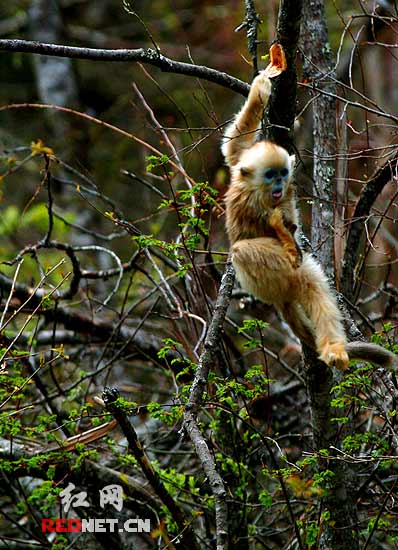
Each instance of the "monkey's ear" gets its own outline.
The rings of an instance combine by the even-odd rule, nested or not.
[[[244,167],[240,167],[240,173],[242,177],[248,177],[252,175],[253,171],[251,169]]]
[[[295,155],[290,155],[289,157],[291,169],[293,170],[295,167],[296,159]]]

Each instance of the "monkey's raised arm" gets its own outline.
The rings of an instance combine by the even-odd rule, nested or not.
[[[234,120],[227,128],[223,137],[222,152],[229,167],[234,166],[238,162],[243,150],[252,146],[255,140],[257,131],[259,129],[264,110],[266,108],[271,92],[271,81],[266,71],[262,71],[253,81],[247,100],[240,111],[236,116]]]
[[[261,71],[253,81],[251,87],[248,98],[241,110],[236,116],[234,120],[227,128],[223,137],[222,152],[225,158],[226,162],[230,168],[238,162],[243,150],[252,146],[255,140],[257,131],[259,129],[264,111],[268,103],[271,92],[271,83],[270,79],[275,77],[285,70],[287,66],[284,51],[280,44],[276,43],[270,47],[270,63],[265,70]]]

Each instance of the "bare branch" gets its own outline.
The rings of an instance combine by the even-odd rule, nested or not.
[[[226,500],[226,492],[223,480],[216,468],[216,464],[206,441],[199,428],[197,417],[210,369],[214,363],[220,344],[222,328],[226,313],[231,297],[235,276],[234,270],[230,258],[227,263],[221,283],[213,315],[199,360],[199,364],[195,374],[195,378],[191,388],[190,395],[184,414],[184,426],[194,445],[197,454],[205,471],[215,499],[217,550],[227,550],[228,525],[228,510]]]
[[[252,58],[253,68],[253,78],[258,73],[257,52],[257,32],[258,26],[261,21],[255,9],[253,0],[245,0],[245,18],[242,24],[238,26],[235,30],[236,33],[243,29],[246,29],[248,48],[250,54]]]
[[[354,270],[358,260],[361,242],[361,237],[364,226],[364,221],[368,216],[375,201],[385,187],[393,178],[398,166],[398,151],[394,156],[390,159],[380,168],[376,172],[370,180],[366,184],[362,191],[352,216],[352,221],[348,235],[343,265],[342,286],[344,294],[348,297],[352,297],[355,284],[354,277]]]
[[[199,550],[194,533],[188,521],[188,519],[167,490],[160,478],[158,473],[154,469],[147,456],[139,440],[132,424],[129,420],[126,413],[117,403],[119,396],[119,392],[114,388],[105,388],[102,396],[108,410],[115,418],[123,432],[128,442],[129,448],[137,461],[144,474],[156,493],[167,508],[180,530],[180,536],[181,544],[177,544],[179,548],[192,548],[192,550]]]
[[[34,289],[23,284],[17,283],[0,273],[0,289],[9,292],[13,289],[13,297],[21,301],[23,305],[18,311],[20,311],[28,305],[34,309],[38,315],[43,316],[47,323],[55,321],[66,328],[85,335],[89,335],[93,341],[106,341],[110,338],[114,338],[118,341],[128,344],[128,350],[133,351],[141,351],[144,357],[153,359],[157,363],[159,362],[158,351],[161,346],[161,339],[143,330],[135,330],[125,326],[119,327],[111,322],[100,321],[96,321],[78,312],[69,311],[61,306],[45,309],[41,307],[44,297],[50,294],[39,287],[41,283]],[[3,329],[8,322],[5,321]]]
[[[106,49],[86,48],[46,43],[16,39],[0,39],[0,51],[18,52],[60,57],[109,62],[141,62],[158,67],[162,72],[166,72],[185,75],[203,79],[214,83],[246,96],[249,90],[249,85],[238,79],[224,72],[220,71],[201,65],[196,65],[183,62],[175,61],[149,48],[131,49]]]

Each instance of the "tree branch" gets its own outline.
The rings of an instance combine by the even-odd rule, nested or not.
[[[222,327],[230,300],[235,278],[234,268],[229,258],[224,272],[211,322],[205,340],[199,363],[184,414],[184,426],[194,445],[197,454],[202,464],[215,499],[216,523],[217,550],[227,550],[228,541],[228,509],[226,501],[226,492],[223,480],[216,468],[215,461],[206,441],[199,428],[197,418],[209,372],[214,362],[220,346]]]
[[[313,84],[330,93],[330,95],[323,94],[317,95],[312,103],[313,117],[314,153],[313,157],[314,201],[312,208],[312,244],[324,269],[330,280],[334,281],[334,241],[332,232],[334,227],[334,214],[333,205],[335,201],[336,178],[335,159],[337,145],[336,132],[336,101],[333,96],[336,92],[334,59],[328,45],[328,33],[324,18],[323,0],[316,0],[316,7],[311,4],[305,6],[305,24],[303,30],[304,76]],[[329,209],[324,207],[330,205]]]
[[[343,268],[341,284],[344,295],[349,298],[353,296],[353,291],[355,286],[354,275],[354,271],[357,264],[362,240],[361,238],[364,227],[364,221],[369,215],[373,204],[384,188],[391,180],[394,176],[394,172],[398,167],[398,150],[394,156],[390,159],[380,168],[376,172],[370,180],[366,184],[362,191],[354,211],[348,235],[343,264]]]
[[[248,50],[252,58],[253,68],[253,78],[257,75],[258,71],[257,54],[257,32],[258,26],[261,22],[261,21],[255,9],[253,0],[244,0],[245,4],[245,18],[241,25],[238,26],[235,30],[236,33],[243,29],[246,29],[248,48]]]
[[[148,481],[160,499],[167,508],[180,531],[179,537],[182,543],[177,546],[184,549],[189,548],[193,550],[199,550],[194,533],[188,519],[167,490],[165,486],[149,460],[138,438],[133,426],[122,407],[118,405],[119,392],[114,388],[105,388],[102,396],[108,411],[114,416],[127,440],[130,450],[134,456]]]
[[[97,464],[90,460],[86,459],[80,463],[78,468],[73,467],[77,456],[73,453],[67,453],[59,451],[43,451],[43,446],[37,442],[29,441],[29,445],[19,443],[16,439],[11,442],[4,438],[0,438],[0,458],[3,463],[10,462],[11,466],[6,477],[4,474],[0,480],[0,491],[4,494],[8,494],[12,480],[27,476],[39,479],[47,479],[49,466],[54,468],[54,479],[71,481],[78,485],[84,486],[89,494],[95,494],[99,487],[116,484],[122,486],[124,495],[127,497],[123,503],[124,510],[131,510],[140,517],[149,517],[156,525],[157,519],[153,510],[160,510],[161,501],[151,488],[145,485],[143,478],[132,477],[125,473],[119,472],[103,464]]]
[[[226,73],[205,66],[175,61],[149,48],[131,49],[106,49],[86,48],[14,39],[0,39],[0,51],[28,53],[51,56],[109,62],[140,62],[158,67],[163,72],[181,74],[203,79],[214,83],[246,96],[249,92],[250,86],[244,82]]]

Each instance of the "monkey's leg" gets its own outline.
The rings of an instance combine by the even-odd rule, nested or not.
[[[269,224],[274,230],[286,253],[289,260],[294,268],[297,268],[301,263],[301,255],[299,251],[295,240],[292,234],[286,227],[284,223],[282,213],[279,208],[275,208],[272,213],[269,220]]]
[[[349,358],[346,349],[347,344],[342,321],[342,317],[337,305],[336,299],[330,288],[326,277],[321,268],[311,256],[305,254],[302,265],[297,271],[300,277],[300,291],[299,302],[306,314],[313,327],[313,332],[317,351],[320,359],[329,365],[333,365],[340,369],[346,369],[348,366]]]
[[[232,247],[232,260],[236,271],[237,277],[243,288],[262,301],[280,308],[281,304],[281,300],[289,299],[294,287],[291,280],[295,271],[286,255],[284,248],[277,239],[269,237],[256,238],[240,240],[234,243]]]
[[[314,350],[316,347],[315,340],[313,334],[313,327],[305,312],[300,304],[296,302],[285,302],[280,309],[280,313],[282,314],[284,319],[298,338]]]

